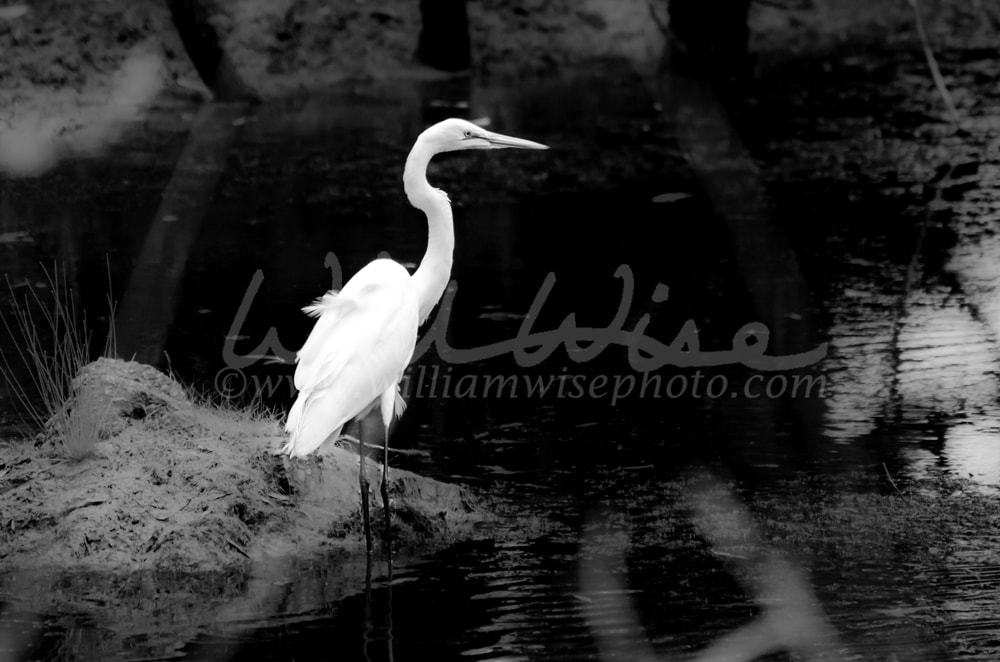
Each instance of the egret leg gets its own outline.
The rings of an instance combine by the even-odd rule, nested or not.
[[[394,662],[394,641],[392,611],[392,594],[393,572],[392,558],[390,554],[387,559],[386,599],[385,624],[385,636],[387,651],[387,658],[388,662]]]
[[[370,519],[369,497],[368,488],[369,486],[366,474],[366,461],[363,440],[363,428],[359,428],[358,441],[359,463],[359,480],[361,495],[361,506],[364,526],[364,530],[366,545],[366,552],[369,556],[372,551],[372,537]]]
[[[373,630],[372,607],[372,559],[369,554],[366,559],[365,588],[364,615],[362,634],[362,653],[363,659],[370,662],[370,657],[368,652],[368,648],[372,639],[371,635]]]
[[[381,490],[385,523],[385,529],[386,551],[391,559],[391,514],[388,489],[388,476],[389,472],[388,457],[388,448],[389,426],[385,426],[384,433],[385,431],[383,446],[383,466]]]

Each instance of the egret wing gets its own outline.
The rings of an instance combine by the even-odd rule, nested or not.
[[[339,294],[325,296],[311,307],[318,316],[316,325],[298,355],[294,382],[300,393],[289,415],[285,428],[292,434],[285,450],[294,455],[304,455],[316,449],[334,432],[338,433],[344,424],[368,410],[388,388],[395,388],[411,357],[416,340],[418,310],[408,274],[402,266],[388,260],[377,260],[360,271]]]

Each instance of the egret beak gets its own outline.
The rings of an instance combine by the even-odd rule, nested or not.
[[[490,149],[515,148],[541,150],[550,149],[547,145],[532,141],[490,132],[484,132],[483,138],[489,143]]]

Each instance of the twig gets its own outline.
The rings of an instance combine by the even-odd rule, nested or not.
[[[356,447],[359,443],[367,449],[382,451],[384,447],[380,444],[374,444],[366,442],[360,442],[354,435],[342,434],[337,438],[335,443],[342,446],[349,443],[349,447]],[[389,452],[405,455],[414,455],[429,456],[430,452],[419,449],[401,449],[389,447]]]
[[[91,499],[77,505],[70,506],[64,509],[59,513],[59,517],[63,518],[76,510],[99,505],[105,503],[105,499]]]
[[[911,293],[919,275],[918,270],[928,229],[936,209],[935,203],[941,200],[942,182],[950,178],[953,168],[948,166],[943,169],[928,183],[934,187],[935,197],[926,207],[917,230],[917,234],[904,277],[903,288],[893,312],[892,331],[888,353],[892,363],[892,375],[889,385],[890,394],[886,404],[885,415],[888,420],[891,406],[898,405],[898,396],[902,355],[899,345],[899,341],[902,331],[902,322],[907,312],[907,305]]]
[[[899,495],[903,496],[897,485],[892,477],[889,472],[885,463],[886,462],[881,462],[886,475],[890,483]]]
[[[669,38],[671,35],[668,23],[663,20],[656,11],[654,7],[654,3],[650,2],[648,5],[649,13],[654,23],[663,35]]]
[[[945,83],[932,50],[931,50],[920,10],[916,0],[907,0],[913,10],[919,37],[935,84],[947,108],[953,122],[958,122],[960,117]]]
[[[225,542],[247,558],[252,560],[251,555],[244,549],[234,541],[229,538],[224,538]]]

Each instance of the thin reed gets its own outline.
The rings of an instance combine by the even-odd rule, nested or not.
[[[74,381],[83,366],[89,362],[91,333],[84,316],[78,316],[74,292],[67,286],[66,275],[53,266],[51,273],[43,268],[47,287],[36,287],[26,283],[15,285],[5,276],[10,302],[7,310],[0,311],[0,321],[11,343],[5,343],[10,349],[0,353],[0,372],[17,404],[24,423],[32,429],[54,431],[68,457],[79,460],[91,454],[98,437],[101,422],[106,408],[83,397],[74,400]],[[109,335],[108,350],[112,349],[113,330]],[[47,289],[48,295],[39,292]]]

